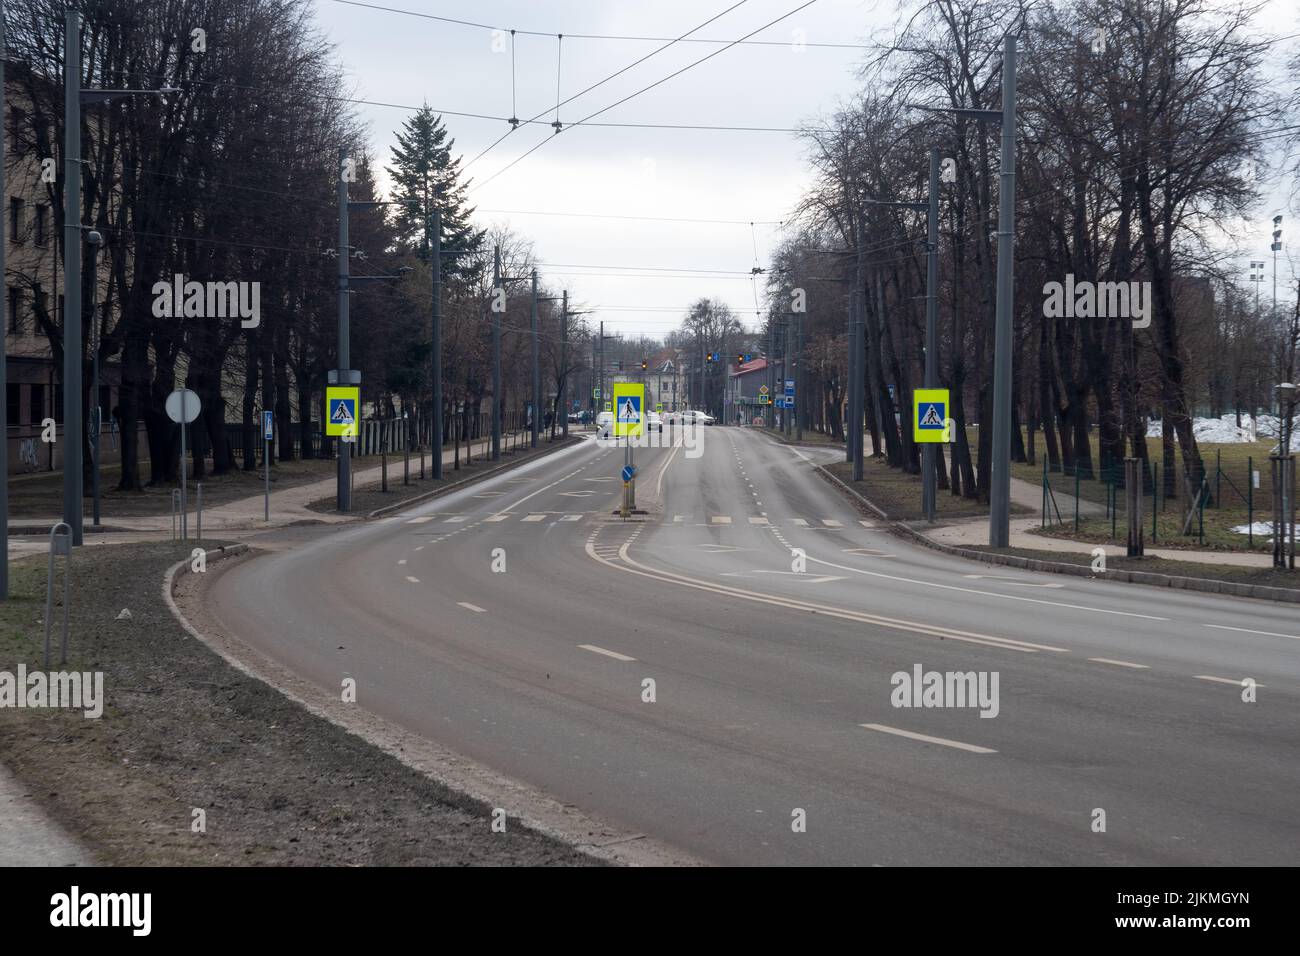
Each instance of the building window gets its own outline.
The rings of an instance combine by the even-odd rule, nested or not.
[[[6,420],[9,425],[15,425],[19,424],[20,406],[20,385],[15,383],[7,383],[7,392],[6,396],[7,406],[7,418]]]
[[[14,152],[20,154],[25,152],[22,136],[26,124],[27,112],[18,106],[11,106],[9,113],[9,137]]]
[[[48,316],[49,296],[39,284],[34,288],[33,299],[33,309],[34,315],[44,314]],[[34,322],[32,327],[37,328],[36,323]]]
[[[12,242],[20,243],[24,241],[21,234],[24,223],[24,199],[11,196],[9,214],[9,234]]]
[[[10,333],[16,333],[20,331],[19,320],[19,311],[21,303],[21,290],[11,285],[8,289],[8,329]]]
[[[45,386],[37,384],[31,386],[28,416],[28,421],[24,424],[40,424],[46,415],[45,404]]]
[[[49,204],[37,204],[35,210],[35,218],[33,230],[34,234],[33,238],[36,245],[44,246],[47,241],[47,221],[49,208]]]

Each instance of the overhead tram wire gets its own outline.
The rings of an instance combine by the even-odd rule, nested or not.
[[[690,30],[675,40],[669,40],[659,47],[562,101],[559,100],[558,53],[557,57],[557,86],[556,121],[552,125],[557,135],[562,129],[558,124],[558,113],[560,107],[567,104],[641,64],[672,46],[680,40],[718,20],[746,2],[748,0],[737,0],[737,2]],[[503,136],[490,145],[462,168],[462,172],[466,169],[507,137]],[[522,123],[535,124],[549,110],[544,110]],[[520,122],[512,117],[512,125],[506,136],[517,128]]]
[[[767,23],[738,40],[730,42],[724,47],[694,61],[666,76],[638,90],[574,123],[569,124],[568,129],[585,124],[593,118],[630,100],[674,78],[770,27],[814,4],[818,0],[807,0],[799,6]],[[476,184],[470,188],[471,192],[486,185],[535,152],[551,139],[543,140],[480,183]]]
[[[504,32],[506,28],[465,20],[446,17],[409,10],[350,0],[332,0],[340,4],[393,13],[485,30]],[[671,38],[625,35],[567,33],[571,39],[601,40],[635,42],[665,42]],[[753,40],[731,41],[719,38],[692,38],[681,38],[680,42],[725,44],[736,41],[745,45],[789,47],[789,41],[769,41]],[[876,48],[871,44],[832,43],[805,41],[802,46],[816,48],[867,50]],[[557,36],[555,32],[519,29],[517,33],[542,37]]]

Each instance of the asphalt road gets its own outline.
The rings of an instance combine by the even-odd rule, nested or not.
[[[754,430],[705,428],[698,458],[683,447],[638,450],[638,502],[652,513],[634,522],[613,518],[624,452],[588,442],[398,516],[303,541],[280,531],[282,549],[232,567],[209,585],[209,609],[227,627],[293,671],[331,690],[355,677],[360,706],[585,809],[721,864],[1295,864],[1300,862],[1300,611],[1280,605],[1003,569],[947,558],[874,529],[810,469],[809,459],[836,453],[778,445]],[[977,707],[895,707],[892,674],[923,671],[997,673],[997,716],[982,718]],[[1254,703],[1242,700],[1246,678],[1257,682]]]

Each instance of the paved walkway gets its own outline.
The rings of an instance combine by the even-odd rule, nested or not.
[[[1015,504],[1030,508],[1039,516],[1012,518],[1009,523],[1009,544],[1012,548],[1090,554],[1097,547],[1103,547],[1108,557],[1126,555],[1126,545],[1099,545],[1089,542],[1032,534],[1031,530],[1041,528],[1042,490],[1040,484],[1013,477],[1010,482],[1011,501]],[[1271,568],[1271,555],[1267,553],[1232,552],[1153,548],[1148,544],[1144,552],[1151,556],[1192,563]],[[989,520],[985,517],[955,519],[930,531],[921,525],[913,525],[930,539],[949,545],[987,545],[989,541]],[[1057,491],[1054,495],[1057,509],[1066,521],[1072,520],[1075,507],[1075,497]],[[1098,516],[1107,513],[1104,505],[1085,499],[1079,499],[1080,516]],[[865,437],[864,454],[871,454],[873,445],[868,433]]]
[[[236,500],[204,511],[203,520],[204,534],[234,539],[302,521],[339,523],[357,520],[358,515],[342,515],[311,510],[307,507],[311,502],[335,495],[337,480],[332,477],[270,493],[270,521],[264,520],[264,496],[260,494]],[[171,538],[171,514],[133,517],[105,516],[105,522],[113,527],[124,529],[120,532],[86,533],[83,540],[86,545],[120,544],[150,539]],[[48,536],[10,536],[10,559],[32,554],[48,552]],[[381,480],[382,465],[354,472],[354,486],[358,488]],[[59,517],[22,518],[22,525],[50,526],[63,519]],[[390,487],[401,482],[401,457],[389,463]],[[490,449],[490,438],[473,442],[473,454],[478,461]],[[447,449],[443,453],[444,475],[453,466],[455,449]],[[194,533],[196,520],[191,496],[190,531]],[[412,472],[418,474],[418,457],[412,457]],[[462,462],[467,447],[461,446]],[[503,435],[503,448],[507,437]]]
[[[82,846],[71,838],[58,824],[54,823],[30,797],[28,791],[4,766],[0,764],[0,866],[85,866],[93,863]]]

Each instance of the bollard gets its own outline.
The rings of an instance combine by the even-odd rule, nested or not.
[[[62,654],[61,663],[66,663],[68,646],[68,629],[70,566],[72,546],[72,532],[68,523],[60,522],[51,527],[45,619],[44,667],[48,671],[50,664],[50,640],[53,609],[52,601],[55,557],[60,554],[65,556],[62,641]]]
[[[388,493],[388,478],[387,455],[387,451],[386,447],[381,447],[381,492]]]
[[[200,481],[196,485],[197,523],[197,532],[196,541],[201,542],[202,538],[203,491],[203,486]]]
[[[180,500],[180,492],[178,488],[172,490],[172,539],[177,540],[177,536]]]
[[[403,482],[403,486],[409,486],[410,482],[410,450],[409,445],[404,444],[404,459]]]
[[[425,450],[422,445],[420,448],[420,478],[422,481],[426,479],[425,458]]]

